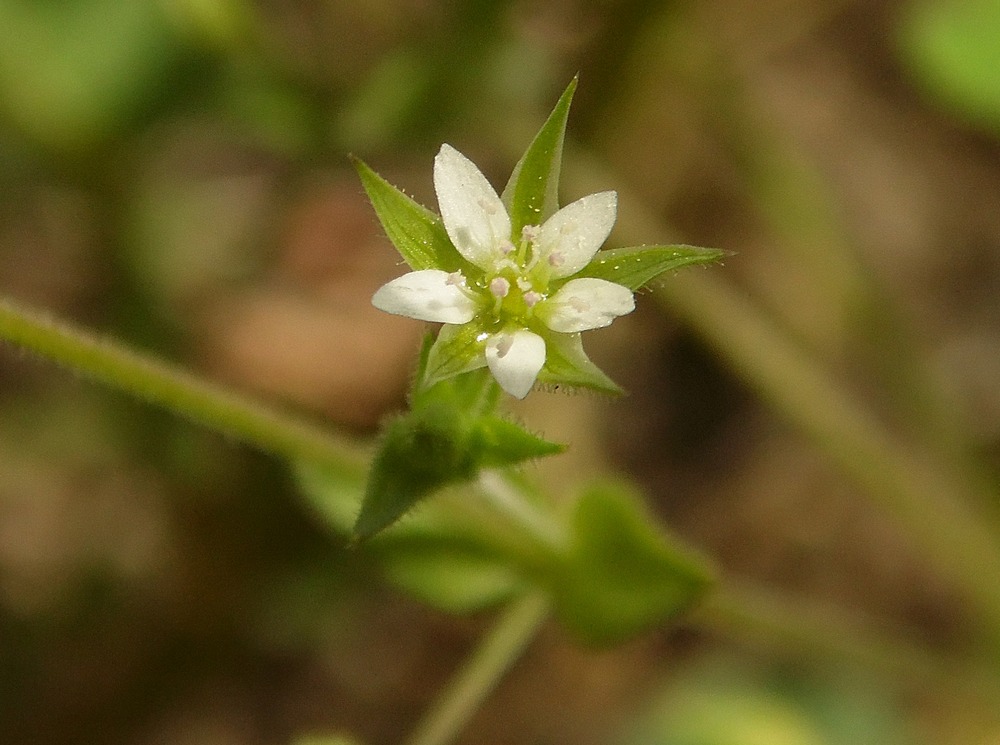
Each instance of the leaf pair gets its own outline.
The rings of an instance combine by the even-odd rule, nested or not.
[[[498,468],[516,465],[525,461],[562,452],[563,447],[536,436],[494,413],[499,392],[486,369],[481,368],[466,375],[447,379],[414,395],[410,411],[389,423],[385,428],[380,447],[373,461],[361,510],[354,528],[355,539],[369,538],[397,520],[423,498],[448,485],[471,480],[484,468]]]

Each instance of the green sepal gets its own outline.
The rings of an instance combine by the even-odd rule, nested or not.
[[[599,251],[590,264],[573,277],[593,277],[607,280],[626,287],[634,291],[638,290],[663,273],[677,270],[688,266],[708,264],[721,260],[728,252],[719,249],[707,248],[679,244],[671,245],[637,246]]]
[[[459,254],[452,244],[439,216],[421,205],[384,179],[360,159],[352,157],[352,161],[358,173],[363,186],[386,234],[404,260],[413,270],[438,269],[450,272],[459,271],[465,273],[478,271]]]
[[[584,351],[580,334],[562,334],[550,333],[545,336],[546,346],[546,362],[538,377],[539,382],[557,386],[582,387],[613,395],[622,395],[622,389],[592,362]]]
[[[581,640],[592,645],[607,646],[662,625],[691,607],[708,591],[713,581],[713,574],[706,562],[656,526],[656,522],[633,491],[618,484],[605,483],[587,489],[576,504],[570,527],[570,553],[553,587],[556,612],[562,623]]]
[[[575,76],[558,101],[550,115],[537,134],[516,166],[504,190],[501,198],[510,215],[512,226],[512,238],[517,241],[525,225],[539,225],[558,210],[558,188],[564,137],[569,111],[578,80]]]
[[[425,390],[442,381],[485,367],[485,341],[479,338],[483,332],[472,323],[461,325],[444,325],[433,343],[428,350],[418,369],[417,380],[418,390]]]

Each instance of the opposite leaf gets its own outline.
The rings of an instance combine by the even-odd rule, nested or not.
[[[700,558],[682,549],[669,537],[660,531],[635,494],[619,485],[606,484],[589,489],[580,498],[573,517],[570,555],[563,573],[554,584],[557,612],[562,622],[582,640],[597,645],[609,645],[665,623],[694,604],[707,590],[711,583],[711,573]]]

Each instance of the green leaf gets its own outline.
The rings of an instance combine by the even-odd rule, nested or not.
[[[84,153],[124,134],[131,127],[148,120],[164,102],[172,75],[176,77],[190,51],[163,4],[152,0],[76,0],[72,2],[5,1],[0,3],[0,116],[41,145],[66,153]]]
[[[618,484],[602,484],[590,488],[581,496],[572,519],[570,555],[562,575],[554,585],[555,603],[560,620],[581,639],[596,646],[613,644],[665,623],[691,607],[711,587],[712,575],[704,561],[678,545],[676,540],[660,531],[636,494]]]
[[[423,602],[450,613],[471,613],[496,605],[515,596],[528,588],[528,582],[505,557],[474,541],[458,540],[445,523],[435,532],[419,534],[403,529],[389,531],[378,538],[374,549],[389,580]]]
[[[373,461],[360,513],[354,526],[354,537],[360,540],[368,538],[392,524],[423,498],[451,483],[471,479],[477,470],[468,442],[466,422],[448,405],[429,405],[391,422],[385,429],[381,446]]]
[[[418,392],[413,398],[411,412],[389,423],[385,430],[381,446],[373,461],[360,513],[354,527],[354,534],[357,539],[369,538],[393,523],[423,499],[448,485],[473,479],[481,469],[514,465],[532,459],[561,452],[562,447],[538,437],[495,415],[494,411],[499,400],[499,389],[488,370],[481,369],[459,376],[450,378]]]
[[[565,450],[565,446],[551,442],[530,433],[514,423],[496,416],[479,418],[472,434],[474,445],[481,453],[479,460],[482,467],[495,468],[515,465],[524,461],[561,453]]]
[[[986,125],[996,131],[1000,131],[1000,42],[1000,0],[962,0],[961,2],[909,3],[899,26],[902,53],[927,89],[948,105],[976,122]]]
[[[378,563],[389,582],[428,604],[450,613],[467,613],[481,610],[509,599],[525,589],[528,583],[514,551],[504,551],[504,544],[496,542],[495,525],[485,525],[479,513],[461,512],[450,500],[429,504],[408,520],[396,524],[363,544],[362,549]],[[345,535],[351,532],[364,492],[363,477],[350,476],[308,463],[298,463],[295,469],[296,479],[304,499],[336,534]],[[461,494],[462,503],[469,501],[467,495]]]
[[[474,274],[476,270],[460,255],[451,243],[439,216],[419,204],[380,176],[361,160],[351,157],[372,205],[386,234],[408,265],[415,271],[434,268],[446,271],[462,271],[468,275],[470,268]]]
[[[563,93],[552,112],[516,166],[502,194],[502,200],[507,207],[511,218],[513,239],[517,241],[524,226],[541,224],[558,209],[558,187],[564,137],[570,107],[578,80],[574,78]]]
[[[550,333],[545,336],[546,346],[546,362],[538,377],[539,382],[554,385],[564,385],[572,387],[583,387],[614,395],[622,395],[622,389],[616,384],[591,361],[584,351],[580,334],[562,334]]]
[[[593,277],[607,280],[626,287],[634,291],[638,290],[663,273],[677,270],[683,267],[713,263],[725,257],[728,253],[722,250],[685,245],[655,245],[620,248],[599,251],[592,262],[574,277]]]

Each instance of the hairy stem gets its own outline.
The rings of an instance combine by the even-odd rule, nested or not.
[[[54,320],[46,315],[20,306],[8,300],[0,300],[0,338],[113,388],[120,390],[263,450],[285,458],[308,460],[348,473],[355,473],[362,467],[361,450],[357,445],[322,428],[276,411],[157,359],[128,349],[118,342]]]

